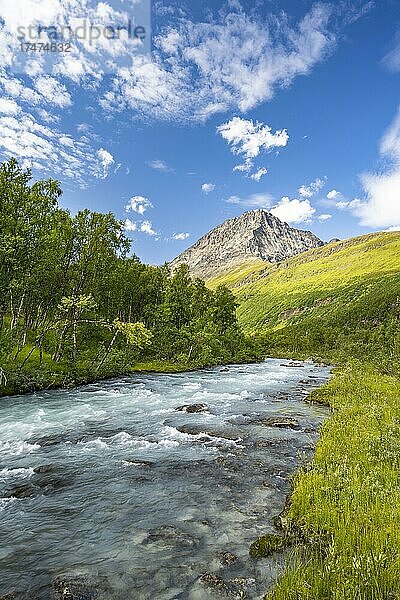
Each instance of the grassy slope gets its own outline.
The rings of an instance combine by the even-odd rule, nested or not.
[[[264,333],[269,349],[275,352],[320,354],[337,359],[342,347],[345,355],[359,355],[372,345],[374,353],[387,334],[392,339],[400,308],[400,232],[374,234],[332,244],[305,253],[278,265],[266,265],[261,272],[259,265],[250,274],[247,267],[241,282],[236,271],[235,282],[231,286],[240,303],[238,312],[241,323],[247,332]],[[229,274],[224,280],[229,286],[230,278]],[[220,276],[217,283],[225,282]],[[215,286],[215,280],[208,283]]]
[[[338,365],[332,380],[313,395],[315,400],[330,404],[333,414],[323,427],[313,463],[296,476],[291,504],[285,518],[285,527],[305,542],[297,547],[274,591],[267,596],[274,600],[392,600],[400,598],[400,379],[400,233],[380,233],[333,244],[301,255],[279,265],[266,265],[263,273],[258,265],[251,274],[247,267],[243,279],[236,271],[232,287],[241,303],[239,310],[241,322],[247,331],[262,333],[261,342],[269,354],[298,356],[319,356]]]

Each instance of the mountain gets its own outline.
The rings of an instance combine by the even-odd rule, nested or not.
[[[192,275],[200,277],[206,280],[218,274],[228,271],[245,263],[259,263],[263,261],[275,263],[316,247],[324,246],[323,242],[311,232],[296,229],[281,221],[265,210],[260,209],[247,212],[240,216],[226,221],[209,232],[170,263],[170,268],[175,269],[182,264],[187,264]]]

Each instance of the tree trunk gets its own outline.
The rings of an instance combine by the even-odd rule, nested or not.
[[[108,357],[114,345],[116,340],[119,333],[119,332],[120,331],[116,330],[112,339],[108,347],[107,348],[105,353],[102,359],[98,365],[96,369],[96,372],[98,372]]]

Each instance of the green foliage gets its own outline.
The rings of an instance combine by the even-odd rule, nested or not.
[[[0,166],[0,395],[89,380],[100,377],[128,372],[139,362],[195,367],[255,358],[252,344],[246,340],[237,323],[235,298],[227,288],[220,287],[214,293],[200,280],[193,280],[185,266],[172,275],[167,268],[143,265],[136,256],[128,256],[130,244],[124,233],[123,224],[111,214],[102,214],[83,210],[73,217],[57,205],[61,190],[56,181],[49,180],[32,183],[30,171],[23,171],[13,159]]]
[[[324,401],[328,397],[334,413],[324,426],[313,463],[296,476],[290,509],[287,514],[288,527],[299,531],[308,544],[294,556],[273,592],[268,595],[269,600],[374,600],[400,598],[400,476],[400,383],[397,377],[384,376],[375,369],[356,362],[340,370],[326,386],[316,393]]]
[[[153,334],[147,330],[143,323],[140,322],[136,323],[125,323],[115,319],[113,323],[116,330],[124,335],[128,344],[137,348],[142,349],[149,345],[150,345]]]
[[[279,535],[275,534],[267,534],[262,536],[253,542],[250,547],[249,552],[250,556],[256,559],[268,557],[277,552],[282,551],[287,544],[285,538]]]

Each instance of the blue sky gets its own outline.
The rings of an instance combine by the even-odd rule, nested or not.
[[[129,46],[130,40],[91,48],[86,41],[72,43],[72,52],[51,55],[51,64],[41,52],[21,53],[15,31],[22,22],[52,24],[87,16],[103,25],[126,14],[137,14],[138,2],[144,2],[142,20],[150,3],[146,0],[108,0],[100,3],[94,0],[0,0],[0,150],[2,160],[15,155],[23,165],[32,167],[35,177],[57,177],[63,184],[62,204],[73,212],[85,207],[101,212],[111,211],[125,221],[134,252],[146,262],[161,263],[174,257],[214,226],[253,208],[264,208],[296,227],[312,230],[323,239],[348,237],[374,231],[400,228],[400,4],[398,0],[373,2],[252,1],[154,2],[151,7],[152,49]]]

